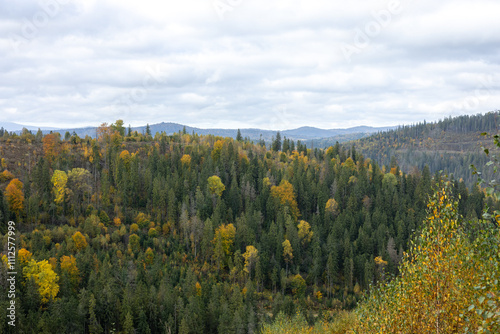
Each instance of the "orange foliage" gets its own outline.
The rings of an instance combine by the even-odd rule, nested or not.
[[[120,227],[121,225],[121,219],[119,217],[115,217],[113,220],[114,224],[116,227]]]
[[[54,159],[60,152],[60,143],[59,139],[57,135],[53,133],[44,136],[42,140],[45,157],[49,162],[50,163],[52,163]]]
[[[15,178],[15,179],[11,180],[5,191],[5,195],[11,211],[12,211],[19,215],[24,207],[24,202],[23,183],[19,179]]]
[[[33,254],[24,248],[21,248],[18,252],[19,261],[24,265],[28,263],[31,259],[32,255]]]
[[[76,258],[72,255],[68,256],[62,256],[60,260],[61,269],[68,274],[72,283],[76,284],[80,281],[79,270],[76,264]]]

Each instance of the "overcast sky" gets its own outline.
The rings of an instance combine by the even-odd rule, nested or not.
[[[288,129],[306,125],[324,128],[342,128],[360,125],[385,126],[435,120],[449,116],[482,113],[500,108],[500,2],[496,0],[341,1],[321,0],[184,0],[180,1],[78,0],[11,1],[1,0],[0,8],[0,120],[32,125],[64,127],[95,125],[120,119],[133,126],[163,122],[175,122],[201,127]]]

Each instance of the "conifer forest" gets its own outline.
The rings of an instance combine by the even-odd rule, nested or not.
[[[226,138],[182,131],[171,134],[133,131],[121,120],[100,126],[95,136],[80,137],[74,133],[10,132],[2,130],[0,134],[0,237],[2,241],[0,277],[0,333],[357,333],[500,333],[500,253],[498,173],[498,129],[485,114],[486,121],[472,117],[406,127],[377,134],[356,141],[319,148],[276,135],[271,142],[254,142],[240,135]],[[427,151],[439,142],[439,138],[466,138],[470,146],[451,148],[462,152],[459,159],[436,158]],[[10,270],[10,264],[16,269],[15,299],[8,297]],[[15,327],[9,325],[8,308],[15,300]],[[15,238],[15,264],[9,256],[9,237]],[[473,151],[474,160],[465,158]]]

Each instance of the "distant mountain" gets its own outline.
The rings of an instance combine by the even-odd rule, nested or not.
[[[301,127],[296,129],[280,131],[282,138],[286,137],[293,140],[300,140],[304,141],[313,140],[319,140],[327,137],[331,140],[337,140],[340,142],[362,138],[370,134],[396,128],[394,127],[375,127],[362,126],[345,129],[321,129],[313,127]],[[219,128],[207,129],[200,128],[169,122],[163,122],[161,123],[149,125],[152,134],[164,132],[168,135],[185,130],[189,133],[194,132],[201,135],[207,135],[209,134],[224,137],[230,137],[235,138],[237,134],[237,129],[223,129]],[[242,137],[247,137],[254,141],[263,140],[268,143],[276,136],[277,131],[252,128],[240,129]],[[81,137],[89,136],[96,137],[96,127],[88,127],[86,128],[62,129],[57,131],[64,135],[68,130],[71,134],[75,133]],[[132,131],[137,131],[140,133],[146,133],[146,126],[132,127]],[[49,131],[42,131],[45,133],[51,132]]]
[[[11,122],[1,122],[0,120],[0,128],[4,128],[6,130],[10,132],[16,132],[20,131],[24,128],[28,129],[30,131],[38,131],[39,127],[33,126],[29,126]],[[58,130],[55,128],[43,127],[40,127],[41,131],[42,130]]]

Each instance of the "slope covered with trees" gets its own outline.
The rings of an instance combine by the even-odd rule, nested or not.
[[[434,194],[429,198],[427,216],[420,230],[411,240],[409,251],[405,253],[399,267],[400,274],[393,278],[383,280],[373,287],[354,313],[340,312],[333,321],[320,320],[312,327],[301,314],[288,318],[281,312],[274,323],[263,325],[263,333],[359,333],[499,333],[500,329],[500,232],[500,212],[498,205],[500,199],[499,184],[495,179],[485,180],[478,171],[479,167],[473,166],[474,173],[479,175],[478,183],[485,186],[485,191],[491,204],[497,204],[493,208],[486,205],[481,219],[466,219],[458,213],[462,197],[453,195],[452,184],[446,177],[434,178]],[[498,175],[500,163],[499,156],[492,154],[488,148],[482,149],[490,161],[481,170],[491,168],[493,175]],[[500,134],[491,135],[485,134],[486,138],[491,138],[494,146],[500,148]],[[377,263],[383,263],[381,259],[376,259]]]
[[[398,272],[398,265],[410,239],[426,216],[426,205],[433,177],[428,167],[405,174],[395,162],[386,168],[350,149],[336,145],[325,150],[311,149],[287,139],[274,142],[271,149],[245,141],[180,132],[172,135],[128,132],[121,121],[99,127],[97,139],[26,132],[20,135],[4,134],[0,141],[0,231],[3,243],[7,244],[7,220],[16,221],[18,275],[17,286],[18,330],[41,333],[106,333],[110,332],[139,333],[255,333],[260,325],[281,313],[290,315],[300,310],[308,322],[336,310],[353,308],[370,285]],[[463,182],[453,180],[449,191],[462,198],[456,210],[464,217],[480,217],[484,204],[484,193],[475,188],[469,192]],[[6,265],[1,265],[0,284],[5,285]],[[8,333],[7,318],[0,318],[0,328]],[[1,294],[0,307],[7,308],[8,296]]]
[[[425,122],[407,126],[402,126],[396,129],[382,132],[350,143],[362,154],[375,160],[381,165],[389,165],[397,163],[402,170],[409,172],[413,169],[421,170],[426,164],[432,173],[442,170],[464,181],[470,189],[475,185],[476,180],[469,165],[483,166],[488,160],[486,156],[481,149],[482,145],[492,145],[482,137],[480,133],[497,133],[500,127],[499,111],[483,114],[451,117],[432,123]],[[491,173],[486,177],[492,177]]]

